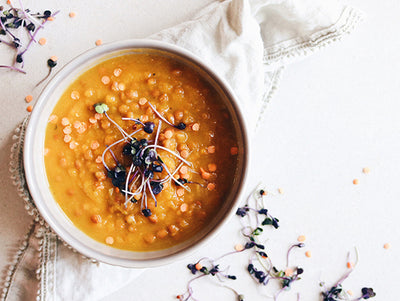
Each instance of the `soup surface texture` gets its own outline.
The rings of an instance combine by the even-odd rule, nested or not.
[[[149,251],[167,248],[187,240],[209,223],[221,207],[230,188],[234,184],[237,165],[237,138],[230,114],[215,89],[192,68],[160,54],[132,53],[118,56],[102,62],[81,75],[66,89],[49,118],[46,133],[44,157],[49,185],[54,198],[71,221],[86,234],[96,240],[120,249],[139,251]]]

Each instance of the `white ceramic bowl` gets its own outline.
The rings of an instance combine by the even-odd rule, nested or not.
[[[236,99],[228,84],[200,59],[188,51],[173,45],[151,40],[127,40],[103,45],[90,50],[78,56],[59,71],[44,89],[37,102],[31,116],[26,133],[24,148],[24,168],[29,189],[36,205],[42,216],[54,231],[69,245],[87,257],[110,264],[128,267],[146,267],[160,265],[173,261],[186,255],[212,238],[234,213],[241,198],[248,166],[248,141],[246,127]],[[221,96],[233,118],[238,138],[239,151],[239,164],[231,190],[225,198],[223,206],[213,220],[203,229],[190,239],[167,249],[148,252],[136,252],[117,249],[94,240],[73,225],[54,199],[49,189],[44,162],[44,151],[45,131],[48,119],[54,107],[67,87],[82,73],[101,62],[116,56],[127,54],[133,52],[146,53],[153,52],[172,58],[190,66],[198,72],[211,83]]]

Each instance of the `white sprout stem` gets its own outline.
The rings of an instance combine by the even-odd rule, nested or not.
[[[165,164],[164,162],[163,165],[166,171],[171,177],[170,178],[177,184],[182,187],[189,192],[191,191],[189,187],[187,187],[182,184],[172,176],[171,175],[171,173],[168,168]]]
[[[160,119],[158,126],[155,139],[154,145],[157,145],[160,131],[161,129],[161,121]],[[154,149],[155,151],[155,146]]]
[[[44,27],[44,24],[48,22],[47,18],[41,25],[41,26],[37,28],[28,44],[25,49],[25,50],[20,53],[20,55],[22,55],[27,51],[34,40],[37,34],[40,30],[40,29]],[[59,13],[61,11],[57,11],[51,15],[53,17]]]
[[[171,179],[178,171],[182,166],[184,164],[181,162],[175,170],[165,178],[162,181],[161,179],[161,183],[164,183]]]
[[[192,166],[192,163],[186,160],[179,155],[174,152],[171,150],[162,146],[158,145],[148,145],[142,150],[143,152],[147,149],[151,147],[162,149],[170,153],[175,156],[180,160],[186,164],[190,166]]]
[[[123,137],[122,139],[118,140],[117,141],[113,143],[104,150],[102,156],[102,161],[107,170],[109,170],[109,168],[106,163],[105,160],[105,155],[111,148],[117,144],[118,144],[125,140]]]
[[[32,15],[27,12],[26,12],[24,8],[21,0],[19,0],[20,7],[19,11],[20,9],[27,20],[28,19],[29,21],[37,23],[41,29],[43,27],[41,23],[40,22],[36,20],[36,18],[32,16]],[[18,10],[12,6],[11,6],[12,8]]]
[[[104,112],[104,114],[108,119],[111,122],[116,126],[123,135],[126,138],[124,139],[125,141],[128,136],[129,138],[129,135],[125,130],[124,131],[120,125],[110,118],[106,112]]]
[[[148,181],[147,184],[147,186],[149,190],[151,195],[155,202],[155,207],[157,207],[157,200],[152,190],[150,183],[150,181]]]
[[[143,188],[145,185],[144,177],[142,175],[141,180],[142,178],[142,182],[141,184],[135,192],[128,191],[124,191],[124,192],[129,194],[130,195],[132,196],[127,200],[129,201],[135,196],[140,194],[141,193],[142,193]]]
[[[171,126],[175,127],[175,126],[162,116],[150,102],[148,101],[149,106],[151,107],[158,117]]]
[[[23,14],[27,20],[31,21],[32,23],[36,23],[40,26],[38,27],[43,27],[41,26],[42,24],[37,21],[34,17],[27,12],[26,12],[24,8],[21,0],[19,0],[20,8],[21,6],[20,10],[24,13]]]
[[[133,182],[132,182],[130,187],[129,189],[131,192],[133,188],[136,183],[140,178],[141,177],[140,174],[138,174]]]
[[[133,169],[136,168],[133,164],[131,164],[128,174],[126,178],[125,187],[125,191],[128,191],[129,179]],[[125,192],[125,208],[127,208],[128,200],[127,194]]]
[[[136,134],[137,133],[143,129],[141,128],[133,132],[132,133],[127,135],[127,139],[128,138],[132,139],[132,136]]]

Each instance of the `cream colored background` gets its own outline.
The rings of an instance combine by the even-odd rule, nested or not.
[[[286,69],[278,92],[270,105],[263,125],[254,144],[249,188],[262,180],[273,191],[282,186],[286,194],[268,199],[269,208],[281,221],[281,229],[270,232],[271,255],[277,264],[284,264],[283,250],[301,234],[308,236],[307,247],[314,253],[311,259],[306,259],[301,249],[292,259],[305,269],[303,280],[295,284],[289,294],[283,295],[281,300],[295,300],[295,293],[299,291],[303,300],[318,300],[320,279],[332,284],[345,270],[346,254],[356,245],[360,253],[360,265],[345,285],[356,293],[361,286],[372,286],[377,292],[376,300],[396,300],[398,258],[400,243],[398,220],[399,215],[400,137],[400,79],[398,75],[400,68],[400,40],[398,36],[400,6],[397,1],[350,0],[351,4],[367,12],[367,18],[351,36]],[[30,222],[9,178],[8,163],[13,128],[27,115],[24,98],[28,93],[37,97],[41,89],[33,89],[36,82],[46,74],[45,61],[52,55],[58,55],[60,66],[92,46],[97,38],[107,42],[129,38],[141,38],[188,19],[211,0],[187,1],[183,0],[75,1],[25,0],[25,6],[37,10],[59,8],[61,12],[57,19],[40,34],[49,40],[46,46],[34,46],[25,57],[27,75],[0,70],[1,117],[0,122],[0,183],[1,187],[0,208],[0,268],[4,269]],[[102,300],[173,300],[176,294],[184,292],[186,283],[190,276],[184,262],[145,271],[139,279],[119,292]],[[203,256],[217,256],[230,250],[237,241],[239,224],[235,218],[230,223],[213,242],[189,259],[194,260]],[[233,257],[232,272],[240,277],[234,284],[250,300],[261,300],[265,291],[257,289],[244,270],[246,256]],[[199,300],[235,300],[230,292],[219,288],[207,280],[196,283],[195,290]],[[0,44],[0,59],[3,63],[9,52]],[[361,171],[364,166],[371,167],[371,174],[366,176]],[[392,242],[392,248],[386,252],[382,247],[385,242]],[[77,11],[77,17],[71,20],[68,16],[69,11]],[[353,178],[359,178],[360,184],[356,187],[352,183]]]

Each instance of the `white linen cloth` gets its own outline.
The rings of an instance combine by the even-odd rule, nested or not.
[[[358,10],[344,6],[333,0],[304,0],[300,1],[288,0],[228,0],[214,2],[199,13],[194,19],[163,31],[150,37],[172,43],[187,49],[203,59],[228,81],[237,95],[251,133],[255,132],[257,125],[261,120],[267,104],[276,89],[283,67],[340,38],[357,24],[362,15]],[[130,282],[140,274],[140,270],[116,267],[100,263],[95,263],[68,248],[48,228],[37,212],[27,189],[24,177],[21,155],[26,120],[16,131],[11,161],[11,172],[20,194],[25,201],[28,212],[34,216],[34,222],[8,271],[1,299],[9,301],[36,300],[40,301],[65,300],[98,300],[116,291]]]

